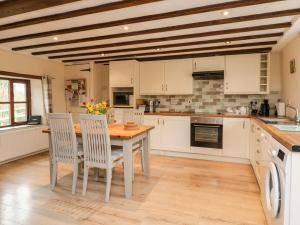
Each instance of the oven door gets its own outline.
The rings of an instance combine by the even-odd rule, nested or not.
[[[223,145],[223,126],[218,124],[214,124],[214,125],[210,124],[206,124],[192,123],[191,126],[191,146],[200,147],[213,148],[222,149]]]

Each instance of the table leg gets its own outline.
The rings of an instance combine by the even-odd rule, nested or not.
[[[145,139],[144,140],[144,145],[142,157],[143,157],[144,167],[144,175],[148,177],[150,176],[150,132],[147,132],[147,135]]]
[[[124,174],[125,192],[125,196],[128,200],[129,199],[132,197],[132,158],[132,141],[130,140],[123,140],[123,145],[124,163]]]

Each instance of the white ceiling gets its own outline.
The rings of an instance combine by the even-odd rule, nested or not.
[[[90,56],[85,56],[67,57],[54,60],[71,59],[84,59],[94,57],[100,57],[102,56],[93,52],[141,47],[148,46],[153,46],[153,50],[136,51],[132,51],[110,54],[103,56],[105,60],[112,56],[149,52],[153,52],[153,56],[159,54],[155,49],[157,45],[160,45],[225,38],[282,32],[288,32],[289,28],[284,28],[219,35],[160,42],[128,45],[117,47],[110,47],[87,50],[64,52],[64,49],[98,45],[156,38],[182,35],[240,28],[296,21],[297,15],[293,16],[289,16],[225,24],[209,26],[180,30],[110,39],[101,40],[56,46],[31,49],[20,51],[28,54],[35,52],[62,49],[61,53],[43,55],[38,57],[44,57],[59,55],[83,53],[91,52]],[[7,30],[0,31],[0,39],[31,34],[100,23],[162,13],[226,2],[232,2],[232,0],[205,0],[201,1],[197,0],[166,0],[160,2],[150,3],[142,5],[115,10],[49,22]],[[80,32],[57,35],[59,41],[71,40],[99,36],[152,29],[206,21],[216,20],[277,11],[300,8],[300,0],[288,0],[251,6],[228,9],[230,13],[228,16],[223,16],[221,11],[216,11],[191,15],[131,24],[124,24],[129,27],[129,31],[125,31],[122,26],[111,27]],[[0,25],[48,15],[80,9],[112,2],[116,2],[116,0],[85,0],[40,10],[0,19]],[[30,39],[13,42],[1,43],[0,47],[9,49],[24,46],[55,42],[52,35],[47,37]],[[239,41],[234,41],[228,45],[228,50],[247,49],[254,48],[273,47],[271,45],[231,49],[230,45],[259,42],[272,41],[280,41],[282,37],[272,37]],[[174,47],[160,50],[164,51],[199,48],[213,46],[222,46],[226,43],[220,43],[206,44],[191,46]],[[200,53],[204,51],[193,51],[190,53]],[[217,50],[212,50],[206,52],[219,51]]]

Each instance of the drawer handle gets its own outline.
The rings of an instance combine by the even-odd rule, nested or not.
[[[260,164],[257,160],[256,163],[257,165],[261,165]]]
[[[258,150],[256,152],[259,154],[262,152]]]
[[[257,139],[257,142],[260,142],[260,139]]]

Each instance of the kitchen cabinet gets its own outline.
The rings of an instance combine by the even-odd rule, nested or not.
[[[138,62],[135,60],[127,60],[123,61],[111,61],[109,67],[109,83],[110,87],[134,87],[135,83],[136,78],[137,80],[138,74]]]
[[[182,59],[178,60],[156,61],[140,62],[140,95],[184,95],[193,94],[193,88],[192,65],[192,59]]]
[[[141,62],[140,65],[140,94],[143,95],[160,95],[164,94],[164,89],[165,91],[164,84],[165,83],[164,76],[164,66],[165,66],[163,61],[148,61],[146,62]]]
[[[264,191],[263,190],[265,186],[265,180],[261,178],[265,177],[265,176],[268,170],[268,152],[270,151],[271,145],[271,135],[264,130],[253,121],[251,126],[250,139],[250,153],[251,157],[250,158],[253,169],[257,179],[259,185],[262,191]]]
[[[224,70],[225,66],[225,56],[215,56],[213,57],[207,57],[197,58],[193,59],[193,71],[219,71]]]
[[[178,60],[171,60],[165,61],[165,94],[170,95],[182,94],[183,95],[193,94],[193,89],[192,64],[192,60],[190,59],[182,59]]]
[[[250,119],[246,118],[223,118],[223,154],[224,156],[241,158],[248,159],[249,159],[249,137]]]
[[[248,54],[246,55],[236,55],[226,56],[225,61],[224,89],[225,94],[260,94],[260,78],[261,54]]]
[[[153,149],[161,149],[161,135],[162,129],[161,125],[162,119],[160,116],[144,116],[144,124],[149,125],[155,126],[155,128],[150,131],[150,148]]]
[[[180,116],[145,116],[144,121],[145,124],[154,125],[155,127],[150,133],[150,144],[151,149],[160,150],[174,151],[179,152],[190,152],[190,117]]]

